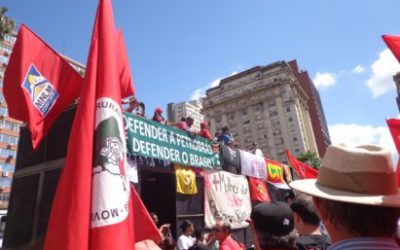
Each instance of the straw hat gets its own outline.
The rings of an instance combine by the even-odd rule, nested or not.
[[[365,145],[351,148],[342,145],[338,146],[330,146],[325,154],[317,179],[309,179],[294,181],[289,184],[294,189],[310,195],[326,199],[344,202],[371,205],[390,207],[400,207],[400,191],[397,187],[396,182],[396,174],[393,167],[390,152],[380,147],[371,145]]]

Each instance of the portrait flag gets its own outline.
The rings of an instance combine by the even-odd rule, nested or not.
[[[384,35],[382,35],[382,38],[388,47],[392,52],[393,54],[400,63],[400,36]]]
[[[107,249],[132,249],[136,240],[135,235],[136,222],[134,217],[143,215],[143,213],[134,216],[134,200],[139,197],[132,197],[131,187],[126,174],[126,145],[121,104],[121,97],[124,90],[121,75],[121,68],[124,64],[116,51],[119,46],[117,33],[114,28],[114,23],[111,4],[110,0],[99,0],[97,12],[94,26],[84,82],[69,141],[66,163],[59,182],[54,200],[45,242],[45,249],[94,249],[98,250]],[[144,227],[154,226],[150,220]]]
[[[27,127],[31,133],[33,147],[35,150],[43,137],[60,114],[79,96],[83,80],[77,71],[61,56],[35,34],[26,25],[21,25],[17,37],[5,74],[3,91],[8,107],[9,116],[13,118],[27,123]]]
[[[298,174],[301,179],[317,178],[318,174],[318,170],[317,170],[298,160],[292,155],[288,149],[285,149],[288,159],[290,164]]]
[[[270,199],[265,180],[257,179],[258,178],[249,177],[249,182],[250,196],[252,201],[269,202],[270,202]]]

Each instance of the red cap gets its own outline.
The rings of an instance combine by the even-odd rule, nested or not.
[[[155,110],[156,113],[160,113],[159,114],[163,112],[163,110],[159,107],[158,106]]]
[[[202,127],[205,127],[209,124],[205,121],[204,121],[200,123],[201,128]]]

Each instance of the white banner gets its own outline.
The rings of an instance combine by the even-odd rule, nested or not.
[[[233,229],[247,227],[248,223],[244,221],[250,217],[251,209],[251,203],[248,182],[245,176],[232,174],[224,171],[205,174],[205,192],[206,196],[205,203],[205,223],[207,228],[212,228],[215,224],[217,219],[221,219],[230,222]]]
[[[254,178],[266,180],[267,178],[266,163],[264,158],[245,151],[240,150],[241,166],[241,173],[244,175],[254,177]]]

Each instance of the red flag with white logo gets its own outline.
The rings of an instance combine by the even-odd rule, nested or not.
[[[398,61],[400,62],[400,36],[382,35],[382,38],[386,44],[392,52]]]
[[[317,178],[318,174],[318,170],[317,170],[298,160],[291,154],[289,150],[286,149],[286,153],[289,161],[291,165],[295,170],[298,174],[301,179]]]
[[[131,196],[131,188],[125,171],[126,161],[126,143],[123,122],[123,114],[121,106],[121,99],[125,83],[121,67],[125,65],[116,49],[120,47],[117,34],[115,30],[111,4],[110,0],[99,0],[98,8],[94,27],[84,82],[69,142],[66,164],[60,179],[54,201],[46,236],[45,249],[133,249],[135,241],[135,217],[147,215],[142,213],[134,215],[133,204],[137,198]],[[155,224],[151,221],[141,226],[155,228]],[[156,239],[161,239],[158,232],[153,232]]]
[[[69,63],[28,28],[24,25],[21,25],[5,74],[3,91],[8,107],[9,116],[18,120],[26,122],[31,134],[33,147],[35,150],[43,137],[57,118],[79,95],[83,79],[72,67]]]

